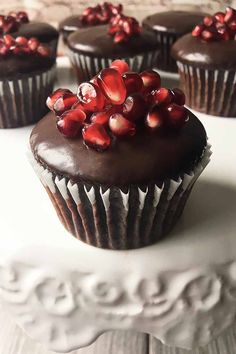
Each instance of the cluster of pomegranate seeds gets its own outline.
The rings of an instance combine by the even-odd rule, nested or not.
[[[123,6],[120,4],[116,6],[111,3],[107,2],[102,3],[104,4],[98,4],[97,6],[91,7],[86,8],[83,12],[81,18],[82,23],[85,25],[93,26],[101,24],[106,24],[115,16],[123,11]]]
[[[230,7],[227,7],[225,13],[221,12],[217,12],[214,16],[206,16],[201,24],[198,25],[193,29],[192,34],[195,37],[199,37],[207,42],[211,41],[230,40],[236,40],[236,10]]]
[[[11,33],[17,31],[22,23],[28,23],[29,21],[29,19],[27,13],[23,11],[19,11],[21,12],[9,12],[8,15],[4,16],[5,15],[0,15],[0,34],[3,35],[9,33]]]
[[[46,46],[40,43],[38,39],[33,37],[29,39],[26,38],[21,36],[14,38],[11,35],[7,34],[0,38],[0,55],[2,56],[6,56],[12,53],[15,55],[30,54],[34,53],[44,57],[46,57],[50,55],[50,49]]]
[[[76,95],[67,89],[58,89],[48,98],[46,103],[49,109],[53,111],[57,117],[57,126],[60,132],[67,138],[74,138],[80,136],[81,134],[86,145],[100,151],[106,150],[115,138],[130,137],[134,136],[137,132],[143,129],[148,129],[151,133],[162,130],[167,131],[177,131],[182,128],[185,123],[188,119],[188,110],[184,107],[185,101],[185,95],[180,89],[176,88],[172,90],[161,87],[161,80],[160,75],[156,72],[151,70],[140,73],[135,72],[131,72],[127,63],[121,60],[115,60],[109,67],[104,69],[95,77],[88,82],[80,83]]]
[[[109,35],[113,36],[114,40],[115,43],[119,43],[126,42],[132,37],[140,34],[141,30],[141,28],[138,22],[135,18],[126,16],[122,14],[117,15],[111,19],[108,31]]]

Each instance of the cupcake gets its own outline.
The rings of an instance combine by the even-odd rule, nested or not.
[[[10,34],[15,38],[20,36],[25,37],[29,39],[33,37],[37,38],[41,43],[45,44],[50,47],[51,51],[54,55],[56,57],[58,38],[59,35],[57,30],[49,24],[45,23],[37,22],[33,21],[29,21],[28,14],[23,11],[18,12],[11,12],[5,16],[0,14],[0,35]]]
[[[196,180],[208,162],[210,154],[205,129],[199,120],[183,106],[185,99],[183,92],[178,89],[171,90],[161,87],[160,75],[154,71],[145,71],[139,74],[135,72],[123,72],[129,69],[126,62],[117,61],[111,67],[103,69],[98,75],[89,82],[80,83],[76,95],[65,89],[58,89],[47,99],[47,105],[52,111],[37,124],[31,133],[30,144],[33,155],[32,164],[46,189],[61,221],[68,231],[80,240],[96,247],[112,249],[134,249],[155,243],[167,234],[179,219],[189,195]]]
[[[178,65],[180,76],[181,84],[186,94],[186,102],[188,106],[198,111],[211,115],[227,117],[236,117],[236,88],[235,84],[236,64],[236,10],[228,7],[225,13],[218,12],[213,16],[209,16],[205,17],[203,22],[195,27],[191,33],[184,36],[175,43],[172,50],[172,54]]]
[[[142,29],[134,18],[129,17],[122,15],[117,15],[111,22],[109,26],[105,26],[92,27],[75,32],[68,37],[67,42],[69,49],[69,54],[73,68],[74,68],[79,82],[87,81],[102,69],[110,65],[114,59],[124,59],[129,65],[131,71],[140,71],[154,67],[156,63],[158,52],[158,47],[155,40],[155,36],[149,32]]]
[[[68,35],[78,30],[85,28],[108,24],[112,18],[123,11],[123,7],[121,4],[117,5],[113,5],[112,3],[104,2],[103,4],[99,4],[93,7],[89,7],[85,9],[81,15],[73,15],[63,20],[59,25],[59,30],[62,35],[64,42],[66,43]]]
[[[31,124],[37,122],[47,112],[47,108],[45,104],[45,100],[53,88],[55,73],[55,59],[49,47],[41,43],[35,38],[28,39],[22,36],[14,38],[8,34],[0,39],[0,128],[15,128]]]
[[[203,20],[204,14],[199,12],[173,11],[163,12],[157,13],[147,17],[143,21],[143,27],[148,30],[154,32],[158,43],[160,47],[160,54],[158,57],[157,68],[169,72],[178,72],[176,62],[172,59],[170,54],[171,48],[174,42],[179,38],[185,34],[191,32],[194,26],[198,23]]]

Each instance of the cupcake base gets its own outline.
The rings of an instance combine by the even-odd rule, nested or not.
[[[178,38],[176,35],[170,33],[164,32],[165,33],[161,32],[154,31],[158,43],[160,47],[160,51],[157,59],[157,63],[156,67],[161,70],[168,72],[178,73],[178,68],[176,62],[171,56],[171,49],[173,45]]]
[[[211,70],[195,67],[180,62],[176,62],[179,70],[181,86],[185,93],[187,106],[197,111],[214,116],[231,117],[236,117],[236,107],[235,103],[236,99],[236,71],[220,70]]]
[[[42,118],[42,117],[48,110],[45,104],[48,95],[52,92],[55,79],[55,66],[46,71],[34,73],[32,74],[22,75],[18,78],[0,80],[0,128],[17,128],[35,123]]]
[[[65,178],[61,178],[43,167],[43,166],[32,157],[32,164],[41,181],[44,185],[62,223],[68,231],[80,240],[96,247],[116,250],[133,249],[143,247],[155,243],[168,233],[173,227],[181,215],[189,195],[195,182],[209,161],[211,153],[209,144],[202,158],[193,171],[180,177],[176,180],[171,179],[166,181],[161,188],[156,185],[151,184],[146,186],[145,189],[134,185],[125,191],[115,187],[106,189],[101,186],[93,186],[82,182],[74,183],[70,180]]]
[[[98,72],[107,67],[109,67],[113,60],[115,60],[114,58],[94,57],[74,52],[68,49],[69,53],[70,60],[76,74],[79,83],[80,82],[89,81],[92,77],[96,76]],[[145,71],[143,70],[151,69],[157,65],[157,60],[159,53],[159,48],[157,51],[153,51],[134,56],[135,57],[119,58],[127,62],[129,66],[131,71],[138,72]]]

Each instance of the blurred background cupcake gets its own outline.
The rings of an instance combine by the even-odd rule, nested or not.
[[[177,61],[180,75],[181,85],[186,94],[186,103],[189,107],[201,112],[217,116],[232,117],[236,117],[236,41],[236,10],[228,6],[225,12],[218,12],[211,16],[206,16],[203,21],[196,26],[192,32],[179,39],[174,45],[172,49],[173,58]]]

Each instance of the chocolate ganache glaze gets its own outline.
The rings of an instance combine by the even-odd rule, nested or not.
[[[206,133],[204,128],[200,121],[191,113],[189,113],[189,119],[180,131],[170,135],[166,134],[161,135],[157,133],[152,133],[145,129],[138,132],[132,139],[129,137],[117,140],[114,138],[113,142],[109,149],[102,153],[90,148],[86,147],[81,136],[75,139],[69,139],[62,136],[56,127],[54,113],[49,113],[36,125],[32,132],[30,140],[31,148],[35,157],[42,165],[58,175],[65,176],[76,182],[81,181],[91,182],[108,186],[126,186],[132,184],[139,184],[141,185],[153,182],[161,185],[165,179],[178,177],[183,173],[191,170],[195,164],[201,157],[204,151],[206,144]]]
[[[47,43],[53,40],[58,38],[58,31],[52,26],[46,23],[45,23],[30,21],[31,22],[21,24],[18,30],[15,32],[10,33],[13,37],[22,36],[27,38],[36,37],[40,42]]]
[[[143,20],[143,25],[145,28],[163,32],[167,32],[179,35],[185,34],[192,31],[193,27],[198,23],[201,22],[206,14],[200,12],[174,11],[168,11],[166,12],[160,12],[147,17]]]
[[[69,35],[67,43],[70,49],[76,52],[81,53],[85,53],[90,55],[113,58],[136,55],[147,51],[151,51],[157,49],[157,44],[154,35],[145,30],[141,31],[140,35],[134,36],[131,37],[128,42],[118,44],[113,42],[113,37],[108,34],[108,28],[105,24],[104,26],[91,27],[89,28],[77,31]]]
[[[173,45],[172,50],[172,55],[175,60],[179,60],[184,63],[194,66],[206,68],[211,69],[220,69],[227,70],[236,69],[236,41],[232,40],[224,41],[215,41],[207,42],[197,37],[193,37],[191,33],[182,37]]]

